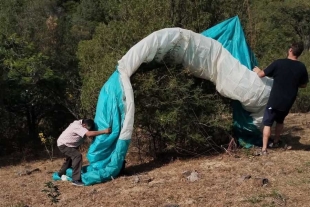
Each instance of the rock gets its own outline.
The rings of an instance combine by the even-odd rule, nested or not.
[[[246,180],[250,179],[251,177],[251,175],[244,175],[242,176],[235,181],[240,184],[241,183]]]
[[[140,181],[140,180],[139,176],[135,176],[133,180],[134,183],[139,183]]]
[[[198,172],[194,171],[192,172],[191,173],[187,178],[188,181],[193,182],[198,181],[199,180],[199,176]]]
[[[267,186],[269,182],[270,181],[266,178],[254,178],[253,181],[254,186],[259,187]]]
[[[246,175],[242,176],[243,180],[250,179],[251,177],[251,175]]]
[[[187,170],[185,171],[183,171],[182,174],[184,177],[187,177],[191,175],[191,171]]]
[[[34,172],[40,172],[42,171],[38,168],[31,170],[26,170],[17,172],[18,175],[20,176],[29,175],[33,173]]]

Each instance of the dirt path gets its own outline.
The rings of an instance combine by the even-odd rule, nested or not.
[[[281,149],[271,150],[269,156],[252,156],[253,150],[241,150],[236,154],[232,156],[225,154],[218,156],[187,160],[178,160],[162,166],[155,166],[150,163],[132,167],[128,169],[141,169],[139,174],[125,177],[121,177],[109,182],[87,187],[76,187],[67,182],[55,182],[61,194],[58,203],[53,205],[45,193],[40,191],[44,188],[44,183],[51,181],[51,174],[48,172],[57,170],[61,164],[61,158],[53,162],[47,161],[38,161],[0,168],[0,183],[1,187],[0,200],[0,206],[34,206],[64,206],[68,207],[89,206],[99,207],[104,206],[124,206],[128,207],[135,206],[202,206],[266,206],[294,206],[303,207],[310,206],[310,114],[290,114],[286,122],[285,132],[282,138],[292,147],[291,151]],[[256,178],[267,178],[269,182],[265,187],[260,185],[262,180]],[[190,174],[193,183],[187,179]],[[28,175],[28,171],[38,169],[34,171]]]

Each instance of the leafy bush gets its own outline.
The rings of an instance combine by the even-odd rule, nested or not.
[[[135,125],[139,130],[143,129],[144,133],[149,135],[152,145],[151,149],[155,152],[160,152],[165,149],[175,149],[193,151],[197,151],[216,146],[215,143],[222,143],[228,140],[227,134],[230,130],[232,120],[229,114],[230,110],[229,101],[223,98],[215,91],[215,87],[211,82],[193,77],[190,73],[179,66],[175,66],[169,68],[163,67],[148,71],[137,72],[132,79],[135,98],[136,111],[135,116]]]

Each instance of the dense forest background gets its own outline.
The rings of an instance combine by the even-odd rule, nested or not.
[[[29,149],[40,151],[43,147],[38,133],[43,133],[46,138],[55,140],[66,126],[75,119],[94,118],[100,89],[115,69],[117,62],[132,46],[152,32],[166,27],[181,27],[199,33],[231,17],[238,15],[241,21],[249,44],[258,59],[260,68],[265,68],[272,60],[285,57],[288,46],[294,40],[302,40],[305,45],[305,51],[301,59],[310,69],[310,0],[305,0],[187,0],[0,0],[0,124],[0,156],[15,152],[29,153]],[[225,142],[231,134],[231,101],[219,95],[211,82],[194,78],[178,66],[170,66],[153,70],[141,69],[131,78],[135,93],[136,113],[134,137],[139,141],[143,140],[150,151],[158,152],[169,148],[196,151],[202,148],[214,147],[213,143],[220,141]],[[293,109],[294,112],[308,112],[310,108],[310,99],[309,88],[300,92]]]

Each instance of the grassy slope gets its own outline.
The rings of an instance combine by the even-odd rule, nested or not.
[[[263,157],[252,156],[252,150],[240,150],[232,156],[225,154],[217,156],[186,160],[177,160],[165,165],[143,164],[135,167],[133,160],[128,160],[129,170],[139,172],[133,176],[121,177],[109,182],[87,187],[76,187],[67,182],[55,182],[58,186],[61,194],[59,203],[52,206],[125,206],[127,207],[134,206],[238,206],[309,206],[310,200],[310,153],[306,150],[310,150],[310,114],[289,114],[283,138],[288,144],[293,146],[292,150],[279,149],[270,151],[269,156]],[[51,175],[47,172],[57,170],[61,164],[62,160],[58,159],[53,162],[47,161],[41,161],[25,162],[16,166],[11,165],[0,168],[0,183],[1,187],[0,206],[51,206],[49,198],[41,191],[44,187],[44,183],[51,180]],[[181,174],[187,170],[191,171],[196,170],[199,175],[199,180],[195,182],[190,182]],[[258,187],[254,181],[256,177],[264,177],[269,179],[269,184],[265,187]],[[26,170],[39,168],[42,172],[35,172],[29,175],[19,176],[18,173]],[[245,175],[251,175],[251,178],[242,181],[241,177]]]

